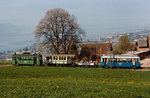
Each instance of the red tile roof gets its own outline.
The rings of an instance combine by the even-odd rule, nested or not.
[[[102,56],[102,55],[107,53],[111,50],[110,49],[112,50],[112,44],[110,43],[94,43],[90,44],[82,44],[82,50],[81,48],[80,58],[86,57],[90,58],[94,60],[98,57],[98,58]]]

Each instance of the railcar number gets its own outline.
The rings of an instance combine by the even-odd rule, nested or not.
[[[24,63],[27,63],[27,61],[24,61]]]
[[[122,65],[122,63],[119,63],[119,65]]]

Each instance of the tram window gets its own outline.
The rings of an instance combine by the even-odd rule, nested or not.
[[[122,59],[123,62],[127,62],[127,60],[126,59]]]
[[[66,57],[64,57],[64,60],[66,60]]]
[[[132,62],[132,59],[127,59],[128,62]]]
[[[132,59],[130,59],[129,62],[132,62]]]
[[[102,62],[105,62],[105,58],[104,59],[103,57]]]
[[[55,60],[55,57],[53,57],[53,60]]]
[[[122,59],[118,59],[118,62],[122,62]]]
[[[46,57],[46,60],[49,60],[49,57]]]
[[[32,57],[28,57],[28,60],[32,60],[33,58]]]
[[[136,62],[139,62],[139,59],[136,59]]]
[[[112,62],[116,62],[116,59],[111,59]]]
[[[119,60],[117,57],[116,61],[118,62]]]
[[[132,62],[136,62],[136,59],[134,58],[133,57]]]
[[[59,57],[59,60],[62,60],[62,57]]]

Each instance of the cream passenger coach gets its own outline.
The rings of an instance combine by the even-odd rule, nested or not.
[[[75,60],[73,60],[75,56],[76,55],[66,54],[44,54],[43,56],[45,64],[48,65],[58,65],[56,64],[63,65],[68,65],[68,66],[73,64],[73,61]]]

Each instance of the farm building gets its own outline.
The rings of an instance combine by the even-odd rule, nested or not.
[[[145,40],[140,40],[138,41],[137,42],[137,50],[139,51],[143,50],[147,50],[148,48],[148,43],[147,42],[149,41]]]
[[[146,49],[148,50],[138,51],[134,53],[135,56],[139,56],[141,60],[142,59],[143,59],[149,56],[150,56],[150,49]]]
[[[86,57],[92,60],[95,60],[101,58],[101,56],[102,56],[108,53],[108,51],[109,53],[111,49],[112,51],[112,44],[110,43],[92,43],[88,44],[82,44],[82,47],[80,55],[80,59],[83,59],[81,58]]]
[[[148,35],[147,38],[147,40],[140,40],[136,42],[137,50],[140,51],[146,50],[150,49],[150,35]]]
[[[142,59],[143,59],[149,56],[150,54],[150,35],[148,35],[147,38],[147,40],[140,40],[136,42],[136,45],[137,51],[133,54],[138,56]]]

